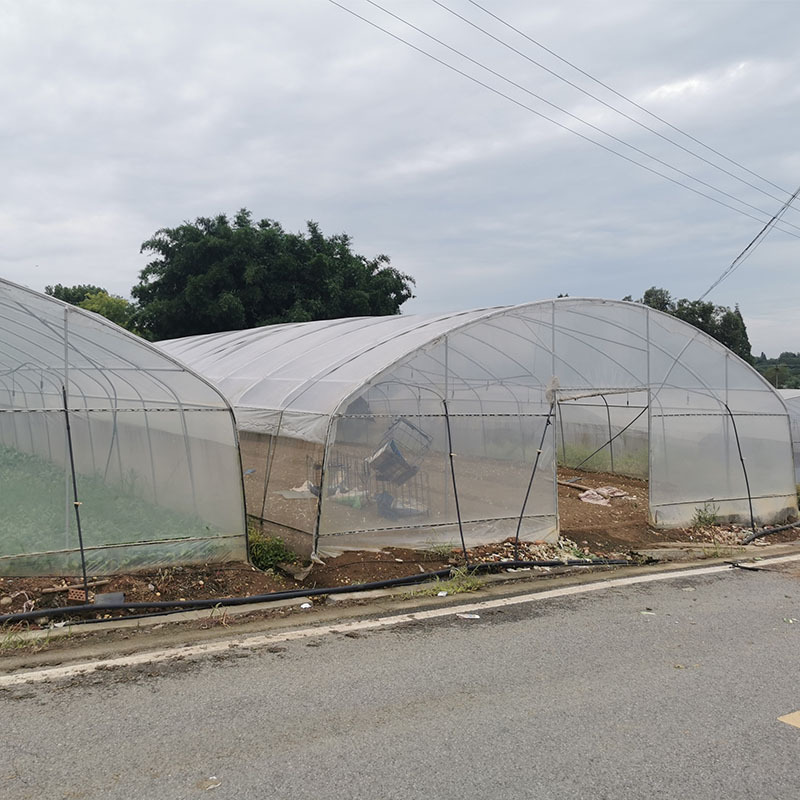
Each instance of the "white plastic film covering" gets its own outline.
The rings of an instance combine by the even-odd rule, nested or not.
[[[651,517],[661,525],[689,525],[699,505],[715,503],[724,514],[746,522],[751,504],[757,521],[767,522],[797,513],[786,408],[772,389],[754,370],[708,336],[677,319],[634,303],[566,298],[559,300],[441,315],[362,318],[276,326],[163,342],[160,346],[213,381],[233,404],[240,430],[255,436],[253,474],[265,475],[261,490],[251,488],[250,514],[317,538],[320,548],[453,541],[458,537],[487,541],[519,532],[527,538],[549,538],[559,530],[554,462],[612,471],[650,479]]]
[[[800,390],[779,390],[788,410],[790,417],[791,432],[795,470],[795,481],[800,486]]]
[[[79,517],[87,569],[96,574],[171,564],[246,558],[243,499],[237,439],[231,409],[218,390],[157,349],[102,318],[7,282],[0,281],[0,571],[6,574],[78,574],[81,570],[78,530]],[[74,505],[73,465],[79,505]]]

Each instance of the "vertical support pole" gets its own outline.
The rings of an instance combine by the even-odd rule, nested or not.
[[[648,515],[649,519],[654,521],[651,513],[653,498],[653,455],[652,432],[652,421],[653,401],[651,385],[651,353],[650,330],[650,314],[649,309],[645,309],[646,339],[645,347],[646,355],[646,397],[648,409],[647,414],[647,434],[648,456]]]
[[[76,520],[81,560],[82,574],[84,587],[85,603],[89,605],[89,595],[85,556],[80,515],[80,502],[78,496],[78,490],[74,462],[73,448],[68,408],[66,387],[62,385],[62,393],[66,426],[66,435],[68,446],[70,470],[72,475],[73,503]]]
[[[449,389],[449,339],[445,335],[444,342],[444,380],[443,385],[445,405],[445,422],[447,437],[447,442],[448,454],[452,451],[449,436],[449,422],[446,415],[446,401],[448,397]],[[443,514],[445,520],[449,519],[449,498],[447,474],[446,469],[444,473],[443,490]]]
[[[454,458],[450,421],[446,399],[443,399],[443,403],[445,419],[450,466],[455,506],[462,548],[466,566],[469,566],[467,551],[464,535],[458,495],[455,470],[454,465]]]
[[[551,402],[547,416],[546,416],[541,438],[534,462],[531,472],[529,481],[524,498],[523,503],[517,525],[514,543],[514,559],[516,562],[519,558],[519,540],[522,523],[529,498],[542,451],[556,402],[555,396]]]
[[[68,466],[69,450],[69,445],[65,432],[64,455],[65,483],[65,540],[64,547],[68,550],[70,546],[70,521],[71,517],[70,508],[71,503],[70,496],[70,478]],[[69,341],[68,318],[68,308],[65,304],[64,310],[63,323],[64,358],[63,371],[63,380],[62,389],[66,393],[69,386]],[[66,394],[65,393],[64,405],[67,406]]]
[[[561,437],[562,462],[566,467],[566,447],[563,423],[563,405],[559,401],[557,404],[557,414],[559,422],[560,437]]]
[[[731,479],[730,439],[729,426],[725,423],[725,432],[724,436],[725,450],[725,461],[727,473],[728,484],[730,485]],[[726,351],[724,358],[725,358],[725,368],[724,372],[725,382],[725,405],[728,409],[729,399],[729,376],[728,372],[729,360],[729,355]]]
[[[610,472],[615,473],[614,464],[613,439],[610,410],[609,405],[604,395],[600,395],[606,407],[608,428],[608,437],[610,456]]]
[[[326,471],[329,453],[331,432],[333,428],[334,419],[331,415],[327,424],[321,467],[317,513],[315,523],[312,550],[312,560],[318,559],[318,545],[320,533],[322,509],[325,493],[325,485]]]

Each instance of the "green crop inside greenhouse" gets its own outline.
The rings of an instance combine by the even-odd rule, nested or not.
[[[0,574],[105,574],[147,567],[246,558],[246,535],[240,460],[232,410],[218,390],[164,353],[99,316],[0,279]]]

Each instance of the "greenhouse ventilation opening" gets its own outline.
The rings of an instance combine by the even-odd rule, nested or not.
[[[0,574],[105,574],[144,567],[246,558],[246,534],[240,459],[232,409],[217,389],[159,350],[99,316],[0,279]]]
[[[556,538],[559,528],[555,463],[648,477],[650,523],[664,528],[690,525],[698,509],[713,510],[720,520],[769,523],[797,516],[788,413],[779,396],[753,369],[713,339],[680,320],[635,303],[565,298],[514,306],[440,315],[357,318],[282,325],[161,342],[160,346],[214,382],[233,404],[240,433],[248,514],[265,527],[310,550],[332,553],[347,549],[465,543],[469,546],[518,535],[529,540]]]

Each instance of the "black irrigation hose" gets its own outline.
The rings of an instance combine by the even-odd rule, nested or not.
[[[748,500],[752,535],[756,535],[756,528],[749,479],[744,457],[742,451],[735,418],[727,403],[723,404],[730,418],[734,433],[739,457],[743,473]]]
[[[781,532],[787,530],[800,526],[800,521],[759,531],[754,531],[742,540],[742,544],[745,545],[749,544],[756,539],[775,533]]]
[[[140,609],[158,609],[156,613],[140,616],[154,616],[172,611],[191,610],[243,605],[325,595],[350,593],[419,583],[429,580],[449,576],[454,568],[449,568],[420,574],[365,583],[334,587],[301,589],[242,597],[231,597],[215,599],[113,603],[98,606],[93,604],[44,609],[0,615],[0,625],[42,618],[53,618],[78,614]],[[635,562],[624,559],[608,559],[598,558],[561,560],[480,562],[469,567],[469,573],[486,572],[499,568],[544,567],[636,566]],[[135,617],[122,617],[119,619],[130,619]]]

